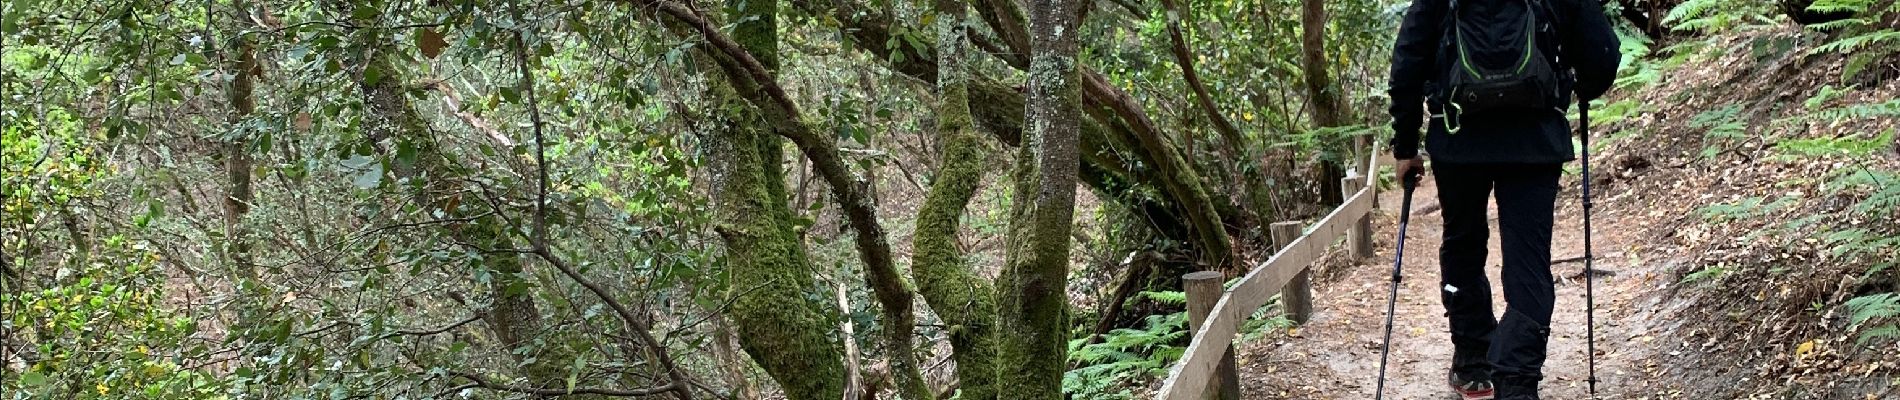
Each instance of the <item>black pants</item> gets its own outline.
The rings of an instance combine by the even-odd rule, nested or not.
[[[1490,369],[1498,377],[1541,378],[1555,296],[1550,263],[1554,206],[1562,164],[1433,164],[1445,225],[1440,257],[1442,302],[1446,309],[1454,348],[1454,369],[1466,373]],[[1495,188],[1499,212],[1499,230],[1503,264],[1501,276],[1507,306],[1501,321],[1492,309],[1491,286],[1485,270],[1488,248],[1488,201]]]

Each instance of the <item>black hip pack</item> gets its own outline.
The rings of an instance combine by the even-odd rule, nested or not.
[[[1438,63],[1440,75],[1435,96],[1446,111],[1442,119],[1448,132],[1455,134],[1461,124],[1457,121],[1467,114],[1483,114],[1504,111],[1521,112],[1559,107],[1562,99],[1559,69],[1554,58],[1544,50],[1548,46],[1554,48],[1555,42],[1541,43],[1555,38],[1552,15],[1543,0],[1450,0]]]

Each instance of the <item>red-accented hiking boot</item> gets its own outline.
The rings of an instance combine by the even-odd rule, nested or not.
[[[1481,372],[1466,374],[1461,374],[1455,371],[1449,374],[1449,387],[1463,400],[1492,400],[1495,396],[1494,387],[1489,375]]]

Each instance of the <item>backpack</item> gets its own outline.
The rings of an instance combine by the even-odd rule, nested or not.
[[[1555,49],[1556,37],[1553,12],[1545,5],[1546,0],[1450,0],[1444,23],[1445,30],[1439,52],[1439,76],[1437,80],[1437,101],[1445,107],[1447,131],[1457,133],[1456,120],[1463,114],[1548,109],[1563,106],[1562,77],[1556,60],[1548,49]]]

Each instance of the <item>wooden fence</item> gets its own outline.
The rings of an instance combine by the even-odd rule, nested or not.
[[[1279,222],[1271,225],[1272,237],[1281,249],[1269,259],[1254,268],[1230,289],[1223,289],[1221,275],[1216,272],[1197,272],[1184,276],[1193,340],[1183,356],[1172,368],[1156,398],[1163,400],[1195,400],[1208,399],[1237,400],[1240,396],[1232,345],[1240,325],[1276,293],[1282,294],[1282,303],[1293,321],[1307,323],[1313,309],[1309,268],[1338,238],[1346,237],[1350,257],[1367,258],[1373,256],[1369,216],[1377,200],[1376,170],[1382,157],[1376,144],[1370,147],[1361,175],[1346,177],[1341,189],[1347,193],[1342,204],[1301,234],[1301,222]]]

